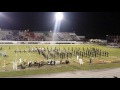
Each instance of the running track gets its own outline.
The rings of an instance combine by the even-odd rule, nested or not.
[[[84,70],[79,71],[75,71],[67,72],[57,73],[45,74],[33,75],[21,76],[13,77],[16,78],[114,78],[115,75],[117,78],[120,78],[120,68],[115,68],[113,69],[106,69],[102,70],[104,69],[100,70],[86,70],[82,71]]]

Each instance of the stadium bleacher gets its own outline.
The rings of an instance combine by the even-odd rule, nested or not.
[[[16,30],[11,30],[1,29],[0,34],[0,40],[13,41],[79,41],[80,40],[79,35],[78,37],[75,33],[71,32],[73,33],[69,32],[55,32],[57,33],[46,31],[40,32],[36,31],[38,32],[34,31],[35,32],[26,31],[28,32]]]

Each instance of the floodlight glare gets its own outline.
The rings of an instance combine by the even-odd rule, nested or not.
[[[63,14],[61,12],[57,12],[59,13],[56,13],[55,17],[57,18],[55,19],[59,21],[63,19]]]
[[[0,12],[0,17],[2,14],[2,12]]]

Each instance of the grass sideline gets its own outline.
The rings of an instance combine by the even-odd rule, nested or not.
[[[0,78],[2,78],[9,77],[7,78],[11,77],[20,76],[30,75],[43,74],[57,73],[60,72],[58,73],[63,72],[73,71],[82,70],[92,70],[96,69],[94,70],[98,69],[96,70],[100,69],[104,69],[109,68],[110,69],[111,68],[115,68],[120,67],[120,63],[113,63],[111,64],[93,64],[89,65],[85,64],[81,66],[73,65],[65,66],[65,65],[61,67],[52,68],[38,69],[24,70],[12,71],[0,72]]]

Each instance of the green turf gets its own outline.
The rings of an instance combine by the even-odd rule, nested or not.
[[[83,44],[85,45],[69,45],[69,44],[67,45],[0,45],[1,46],[2,46],[2,50],[0,52],[4,52],[9,56],[7,57],[2,57],[4,56],[0,55],[0,77],[14,76],[21,75],[38,74],[42,73],[59,72],[63,71],[78,70],[85,70],[92,69],[105,68],[120,67],[120,62],[119,64],[120,58],[120,49],[118,48],[112,48],[104,46],[96,45],[95,44],[89,45]],[[82,50],[84,46],[85,51],[88,48],[92,47],[100,49],[103,51],[105,51],[109,52],[109,56],[108,57],[104,56],[100,56],[95,58],[96,57],[92,57],[94,63],[95,62],[99,60],[109,60],[113,62],[117,62],[119,63],[103,64],[97,64],[89,65],[89,59],[88,57],[84,57],[83,60],[85,63],[81,66],[77,63],[76,63],[72,61],[77,61],[76,58],[76,56],[74,56],[71,58],[69,58],[70,62],[70,64],[68,65],[62,65],[48,66],[44,66],[38,69],[37,67],[33,69],[29,68],[32,70],[25,70],[15,71],[11,71],[12,69],[12,62],[16,60],[19,62],[19,60],[20,56],[23,60],[27,60],[27,61],[31,59],[32,59],[32,61],[38,60],[38,58],[41,60],[45,60],[43,56],[38,54],[37,52],[35,53],[25,53],[21,52],[23,53],[17,53],[17,55],[14,51],[15,49],[19,49],[23,50],[28,47],[32,48],[35,47],[43,47],[47,48],[47,46],[50,50],[51,46],[54,50],[55,47],[58,48],[62,49],[62,51],[64,46],[67,50],[68,49],[68,45],[69,46],[69,50],[71,51],[72,46],[73,48],[74,49],[80,47],[80,50]],[[7,63],[6,67],[3,67],[3,61],[6,60],[6,65]],[[60,60],[60,58],[56,58],[56,60]],[[1,72],[4,70],[6,70],[5,72]],[[10,50],[9,48],[10,46]]]
[[[61,65],[61,67],[55,67],[57,66],[53,67],[55,66],[51,67],[44,68],[38,69],[24,70],[12,71],[0,72],[0,77],[10,77],[19,76],[28,75],[43,74],[54,73],[61,72],[72,71],[81,70],[85,70],[100,69],[111,68],[115,68],[120,66],[120,63],[113,63],[111,64],[91,64],[93,65],[89,64],[85,64],[81,66],[79,65]]]

